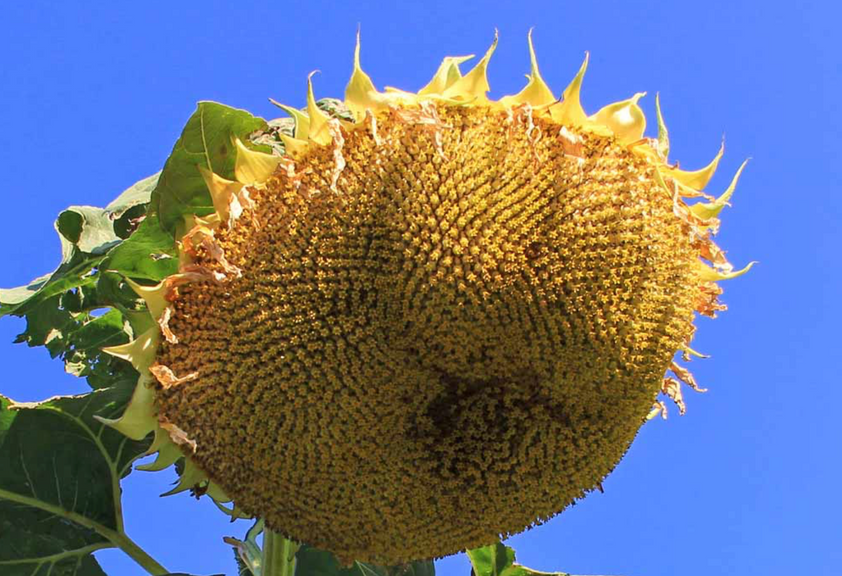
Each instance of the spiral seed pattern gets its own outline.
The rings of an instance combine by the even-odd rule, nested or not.
[[[653,404],[674,354],[691,337],[694,306],[701,286],[696,273],[698,256],[686,223],[674,213],[674,200],[655,178],[655,167],[611,138],[561,126],[524,106],[509,112],[441,104],[424,114],[398,109],[380,113],[370,123],[343,130],[343,167],[336,180],[336,149],[318,146],[295,163],[295,174],[283,170],[248,192],[255,204],[231,227],[215,234],[228,262],[243,272],[224,281],[181,285],[169,326],[179,342],[163,344],[158,360],[179,376],[197,372],[198,376],[157,392],[159,416],[182,428],[198,447],[192,459],[247,512],[263,518],[274,530],[350,559],[389,565],[484,545],[548,519],[597,486],[622,457]],[[223,272],[218,260],[200,252],[198,263]]]

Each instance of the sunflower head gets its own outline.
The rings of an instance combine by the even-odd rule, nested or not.
[[[230,181],[200,167],[215,208],[212,216],[188,216],[178,232],[180,271],[154,287],[131,283],[156,323],[129,344],[108,351],[131,361],[142,375],[126,415],[110,424],[133,438],[155,432],[156,470],[187,457],[178,491],[200,487],[221,503],[233,499],[240,513],[262,517],[277,532],[353,559],[389,564],[440,556],[487,544],[548,519],[597,486],[618,462],[664,391],[684,410],[679,381],[697,387],[690,373],[673,360],[679,350],[690,355],[695,313],[712,316],[719,310],[717,281],[737,276],[711,238],[738,179],[716,200],[702,193],[723,151],[704,169],[687,172],[668,162],[669,142],[658,105],[658,139],[646,138],[640,93],[587,115],[578,98],[588,61],[558,97],[541,78],[530,36],[531,73],[522,92],[490,101],[486,71],[497,41],[466,75],[459,68],[469,57],[446,57],[430,82],[417,92],[378,90],[361,68],[359,41],[341,115],[326,114],[317,103],[309,80],[306,111],[281,105],[295,121],[294,130],[282,135],[284,155],[261,154],[237,139],[236,180]]]

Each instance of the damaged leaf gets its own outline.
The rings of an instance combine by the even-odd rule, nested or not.
[[[121,243],[131,230],[131,225],[122,219],[138,208],[145,212],[144,206],[149,200],[152,185],[157,182],[158,175],[153,175],[137,183],[125,191],[104,209],[86,206],[73,206],[61,212],[54,225],[59,237],[62,256],[58,267],[51,273],[35,279],[27,285],[10,289],[0,289],[0,317],[10,314],[24,316],[43,301],[72,289],[94,284],[96,280],[92,273],[100,264],[108,252]]]

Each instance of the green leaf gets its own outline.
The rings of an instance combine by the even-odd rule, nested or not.
[[[59,338],[63,331],[74,323],[73,315],[60,306],[61,295],[50,298],[44,301],[44,305],[33,308],[26,317],[26,330],[17,336],[15,343],[26,343],[31,347],[52,344]],[[54,358],[61,350],[55,352],[51,349],[51,354]]]
[[[102,260],[102,256],[85,255],[77,250],[62,236],[62,243],[67,244],[69,248],[60,265],[53,273],[35,279],[28,285],[11,289],[0,289],[0,317],[11,314],[23,316],[44,300],[75,288],[95,283],[95,279],[88,274]]]
[[[178,262],[174,240],[172,236],[161,228],[156,215],[148,215],[130,237],[112,250],[100,267],[104,270],[113,271],[130,278],[157,281],[177,272]]]
[[[56,228],[60,234],[81,252],[93,255],[102,255],[121,240],[115,233],[111,213],[101,208],[86,206],[73,206],[60,213],[56,222]]]
[[[96,388],[113,386],[116,380],[137,380],[137,374],[129,364],[102,352],[102,348],[127,343],[132,335],[131,328],[120,311],[112,309],[101,315],[93,315],[85,306],[101,307],[96,290],[91,289],[84,297],[77,292],[69,292],[43,301],[26,315],[26,330],[17,336],[16,343],[26,343],[30,346],[45,346],[53,358],[60,357],[64,360],[66,371],[80,377],[87,377],[91,387]]]
[[[476,576],[572,576],[567,573],[561,572],[554,572],[550,573],[533,570],[515,563],[515,550],[500,543],[496,544],[466,551]]]
[[[296,576],[435,576],[435,569],[432,561],[418,561],[391,567],[383,567],[363,562],[355,562],[353,566],[343,568],[335,555],[329,552],[303,544],[296,554]]]
[[[63,353],[65,367],[68,372],[80,377],[89,377],[89,383],[93,388],[103,387],[98,382],[104,380],[106,386],[114,385],[114,378],[124,377],[129,380],[136,380],[136,374],[128,364],[102,352],[103,348],[127,343],[130,339],[130,329],[119,310],[110,310],[101,316],[93,317],[87,314],[80,315],[84,320],[65,332],[67,347]],[[109,378],[102,378],[107,374]]]
[[[500,543],[489,546],[468,550],[467,554],[471,562],[474,573],[478,576],[500,576],[509,568],[514,565],[515,553],[513,549]]]
[[[184,214],[207,215],[213,211],[211,199],[204,181],[197,167],[201,165],[226,178],[233,179],[233,174],[236,154],[232,144],[232,136],[245,141],[252,132],[267,129],[267,124],[263,119],[255,117],[246,111],[229,107],[218,103],[205,101],[198,104],[197,109],[190,118],[165,165],[150,202],[150,213],[158,216],[162,227],[172,234]]]
[[[27,285],[10,289],[0,289],[0,317],[10,314],[21,316],[25,315],[42,301],[75,288],[93,284],[97,281],[89,273],[101,263],[106,253],[118,245],[133,229],[125,217],[144,211],[143,205],[149,201],[153,186],[157,184],[158,178],[157,174],[140,181],[125,191],[104,209],[86,206],[73,206],[61,212],[54,225],[59,236],[62,256],[58,267],[51,273],[35,279]],[[168,245],[171,250],[173,242],[171,237]]]
[[[127,342],[135,333],[127,321],[140,317],[138,296],[123,281],[123,276],[162,277],[175,272],[178,262],[170,254],[174,251],[172,238],[161,230],[153,218],[126,241],[119,240],[114,233],[106,230],[111,224],[111,215],[128,214],[138,206],[145,210],[145,206],[137,203],[147,199],[154,177],[150,177],[126,191],[106,209],[65,210],[55,224],[62,242],[63,253],[72,255],[56,273],[31,287],[16,290],[24,294],[13,303],[0,303],[0,314],[11,313],[26,317],[26,330],[18,336],[16,342],[24,342],[31,346],[45,346],[53,358],[61,356],[68,372],[87,379],[92,388],[110,387],[116,382],[137,377],[128,364],[103,353],[102,348]],[[105,258],[92,256],[83,250],[101,252],[100,247],[116,245],[115,249],[109,250]],[[104,272],[101,267],[110,263],[119,274]],[[101,308],[115,308],[102,315],[95,312]],[[165,256],[154,256],[162,249]]]
[[[129,385],[90,392],[83,396],[59,397],[39,403],[16,404],[0,395],[0,502],[0,572],[5,576],[61,574],[81,576],[101,576],[103,572],[91,554],[97,550],[112,547],[126,541],[122,523],[119,480],[130,472],[132,462],[146,451],[149,442],[135,442],[99,423],[93,416],[116,417],[123,411],[132,390]]]
[[[139,181],[124,191],[110,203],[106,206],[105,210],[113,215],[113,218],[118,218],[131,208],[143,204],[148,204],[153,191],[157,185],[161,171]]]
[[[102,548],[92,546],[88,549],[68,550],[48,558],[42,558],[35,562],[25,560],[18,563],[1,564],[3,571],[3,576],[106,576],[100,565],[91,553]]]
[[[128,342],[129,336],[126,332],[122,314],[116,310],[110,310],[101,316],[93,317],[88,317],[87,321],[79,324],[77,329],[73,332],[72,339],[73,346],[77,349],[83,350],[100,349],[104,347],[114,346]]]
[[[343,568],[340,564],[336,556],[329,552],[306,545],[302,545],[296,554],[296,576],[361,576],[356,567],[350,568]]]
[[[127,238],[136,230],[137,225],[146,213],[152,192],[157,184],[161,171],[136,183],[122,193],[105,208],[114,220],[114,231],[122,240]]]

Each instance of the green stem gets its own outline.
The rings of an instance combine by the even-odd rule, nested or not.
[[[122,530],[113,530],[83,515],[43,501],[35,498],[22,495],[2,489],[0,489],[0,500],[7,500],[42,510],[87,528],[92,529],[128,555],[147,571],[152,576],[164,576],[170,573],[126,535]]]
[[[125,534],[126,533],[116,533],[109,539],[151,575],[154,576],[164,576],[171,573],[160,564]]]
[[[296,561],[295,556],[299,545],[289,540],[267,528],[264,528],[263,537],[263,558],[261,576],[294,576]]]

